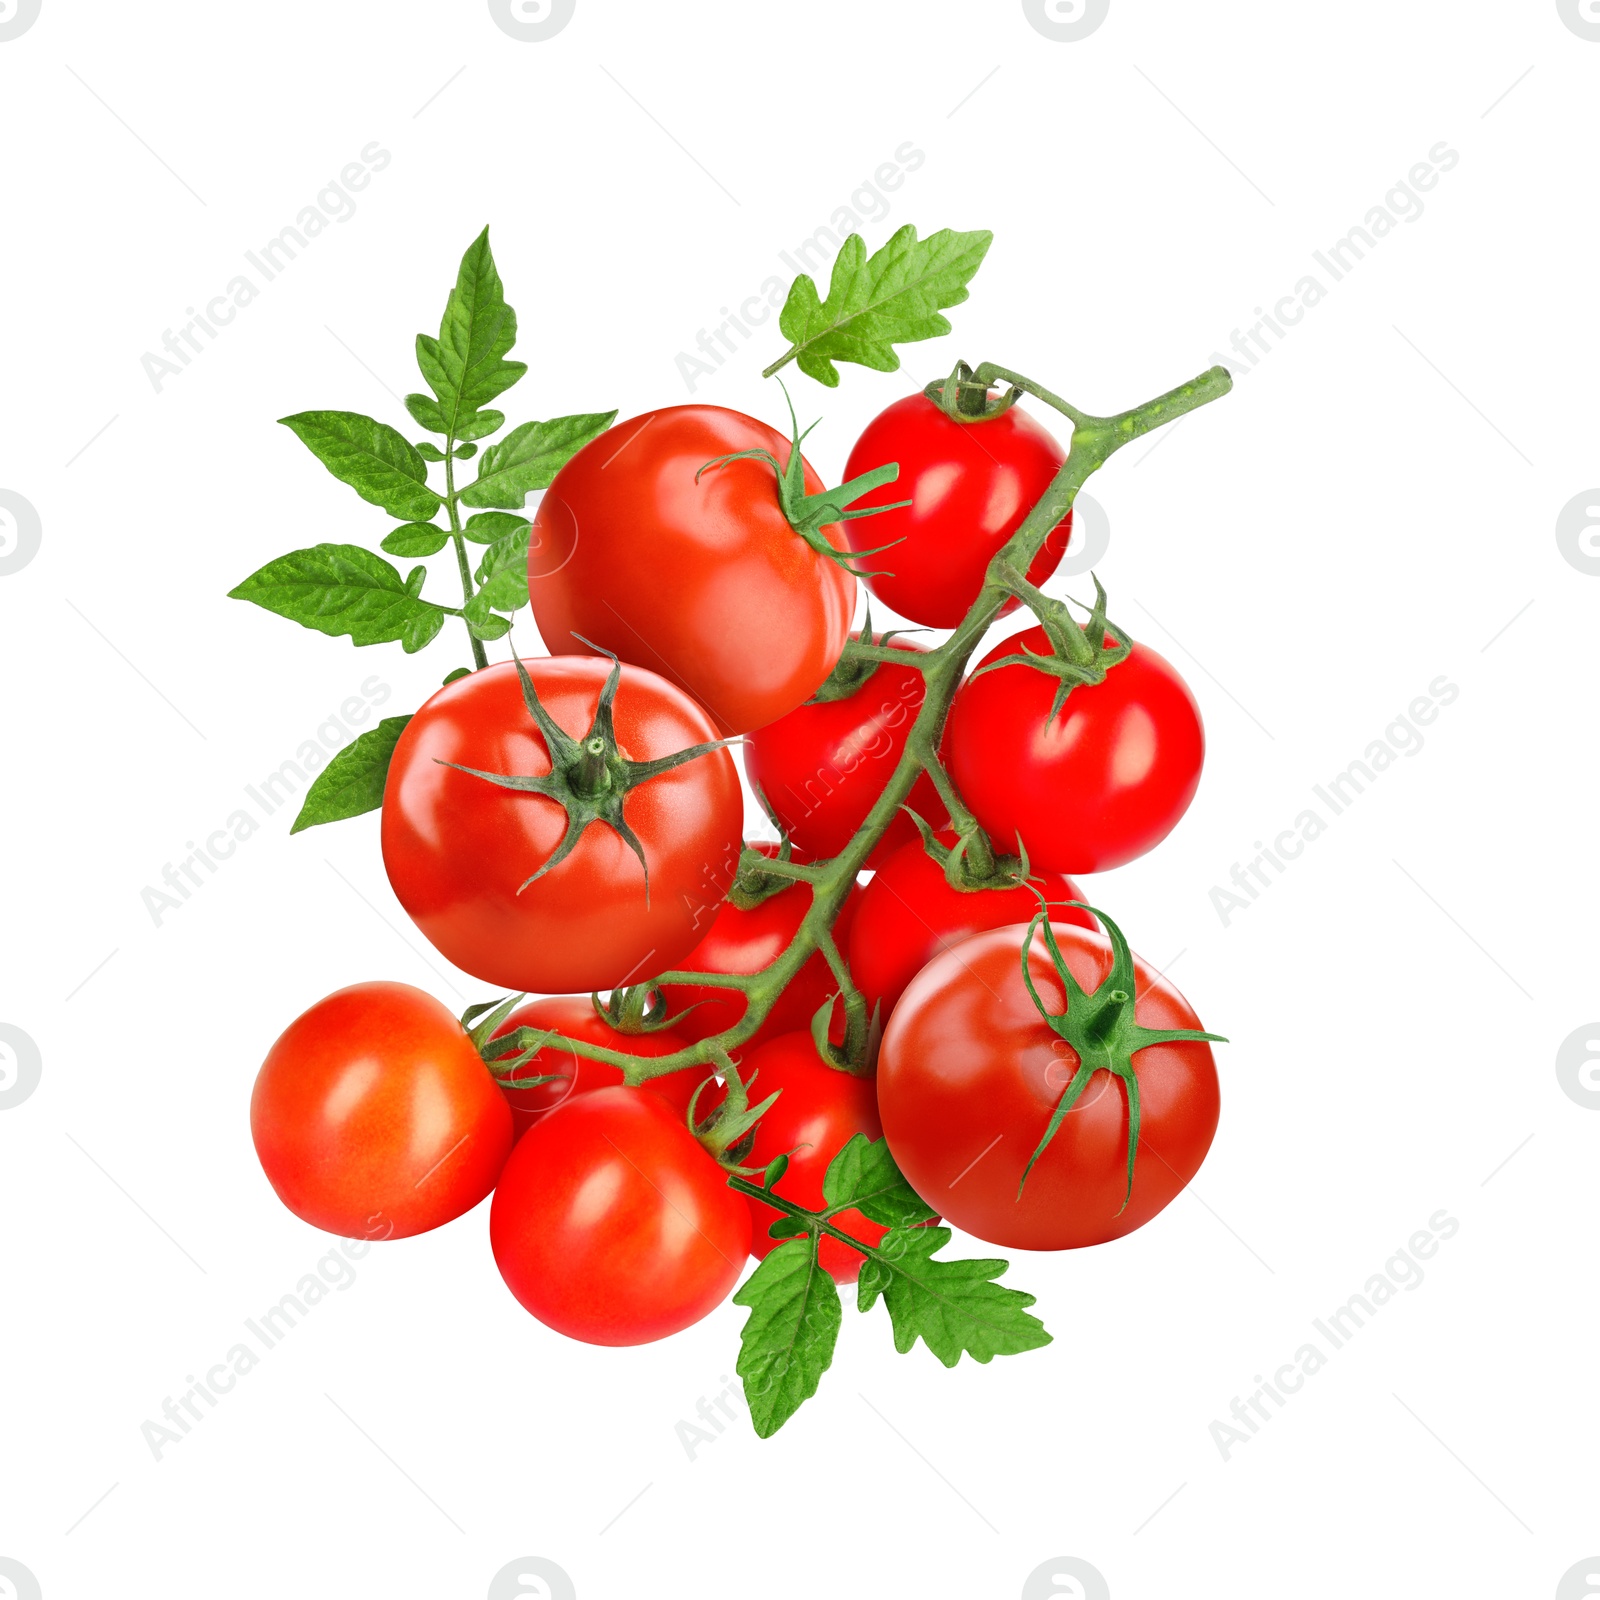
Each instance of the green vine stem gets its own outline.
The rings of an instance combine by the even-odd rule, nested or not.
[[[464,595],[464,606],[470,604],[476,593],[459,515],[458,496],[454,482],[454,470],[456,441],[453,427],[446,437],[445,460],[446,493],[445,502],[449,517],[451,536],[457,559]],[[475,669],[480,671],[489,664],[484,643],[467,622]]]
[[[650,981],[657,985],[711,986],[742,991],[746,1012],[733,1027],[669,1055],[644,1058],[585,1041],[556,1037],[556,1047],[618,1067],[629,1085],[693,1066],[709,1066],[746,1042],[763,1023],[777,999],[813,953],[822,949],[840,974],[831,931],[850,888],[923,772],[933,778],[958,830],[982,836],[936,755],[949,707],[973,651],[1014,591],[1007,577],[1027,571],[1044,541],[1072,507],[1080,488],[1117,450],[1159,427],[1227,394],[1233,385],[1227,369],[1219,365],[1145,404],[1108,417],[1086,414],[1025,377],[987,362],[960,385],[985,394],[998,382],[1031,395],[1058,410],[1074,424],[1068,455],[1049,487],[989,565],[982,588],[961,624],[942,645],[915,654],[870,644],[860,647],[861,657],[917,667],[925,678],[925,697],[897,767],[849,846],[835,858],[799,866],[765,864],[812,886],[813,902],[787,948],[764,969],[749,975],[664,971]],[[861,1042],[864,1007],[852,984],[841,984],[847,1019],[846,1050],[828,1052],[833,1064],[864,1075],[871,1068],[865,1051],[848,1047]],[[980,427],[990,412],[965,412],[957,419]]]

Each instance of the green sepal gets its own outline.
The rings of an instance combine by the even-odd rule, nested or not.
[[[1025,665],[1059,680],[1047,721],[1053,721],[1075,687],[1091,687],[1104,681],[1107,674],[1131,653],[1131,640],[1120,627],[1109,644],[1105,591],[1097,576],[1091,574],[1097,596],[1086,623],[1078,625],[1064,603],[1047,596],[1012,568],[1004,573],[1007,590],[1027,602],[1051,644],[1051,654],[1038,653],[1024,646],[1022,652],[1006,656],[975,669],[972,679],[1007,666]]]

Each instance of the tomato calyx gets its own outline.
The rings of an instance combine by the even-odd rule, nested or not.
[[[756,1124],[777,1100],[781,1090],[752,1106],[747,1092],[757,1076],[753,1071],[747,1083],[727,1052],[717,1048],[712,1053],[717,1076],[709,1076],[697,1086],[689,1104],[686,1120],[690,1131],[706,1151],[732,1175],[743,1175],[749,1170],[739,1165],[754,1143]],[[723,1090],[723,1098],[712,1114],[703,1121],[696,1119],[700,1096],[719,1079]]]
[[[530,1088],[550,1082],[565,1080],[569,1074],[557,1073],[523,1076],[517,1075],[559,1032],[554,1029],[539,1029],[523,1026],[497,1038],[493,1036],[495,1031],[525,998],[526,994],[517,994],[466,1007],[459,1020],[469,1039],[498,1083],[504,1088]]]
[[[910,500],[881,506],[846,509],[863,496],[899,478],[899,464],[889,463],[835,488],[812,494],[806,493],[801,445],[817,423],[801,431],[786,389],[791,421],[791,446],[787,463],[780,463],[772,452],[759,447],[731,453],[706,462],[696,473],[696,483],[703,474],[739,460],[756,459],[771,467],[776,476],[779,505],[788,523],[812,550],[859,578],[866,576],[854,563],[863,557],[880,554],[902,541],[898,540],[870,550],[837,550],[820,531],[825,526],[911,506]]]
[[[636,854],[643,868],[647,903],[649,892],[649,865],[641,842],[623,814],[627,793],[659,775],[726,746],[731,740],[709,741],[651,761],[633,761],[620,754],[613,725],[613,708],[622,666],[614,654],[579,637],[579,641],[612,660],[612,668],[603,687],[590,728],[580,741],[567,734],[543,707],[527,669],[513,650],[525,705],[542,735],[553,770],[547,775],[498,774],[442,759],[438,763],[507,789],[544,796],[563,806],[568,824],[552,855],[517,888],[519,894],[569,856],[590,824],[602,822],[610,826]]]
[[[862,627],[849,635],[836,666],[805,704],[814,705],[848,699],[859,691],[884,663],[880,651],[889,646],[892,640],[911,630],[900,629],[879,633],[873,632],[869,599],[865,605]],[[909,665],[916,665],[914,649],[906,651]]]
[[[1096,1071],[1105,1070],[1123,1083],[1128,1105],[1127,1183],[1122,1210],[1131,1197],[1140,1127],[1140,1087],[1131,1057],[1148,1046],[1173,1042],[1227,1042],[1223,1036],[1193,1029],[1148,1029],[1136,1021],[1137,979],[1132,953],[1120,928],[1103,910],[1078,902],[1072,902],[1101,920],[1114,956],[1110,970],[1095,991],[1085,992],[1067,965],[1055,937],[1047,906],[1031,920],[1021,951],[1022,977],[1038,1013],[1056,1035],[1072,1048],[1078,1063],[1075,1074],[1058,1101],[1041,1141],[1027,1162],[1018,1185],[1018,1199],[1035,1163],[1039,1160]],[[1066,993],[1066,1006],[1061,1014],[1050,1013],[1037,991],[1028,965],[1035,932],[1042,926],[1050,958]]]
[[[1044,594],[1012,567],[1001,567],[1006,588],[1029,606],[1050,642],[1053,652],[1047,655],[1024,647],[1021,653],[1005,656],[973,671],[970,681],[988,672],[1015,665],[1026,665],[1059,680],[1047,721],[1054,721],[1073,689],[1101,684],[1110,670],[1128,658],[1132,645],[1123,630],[1108,635],[1105,589],[1097,577],[1091,574],[1097,597],[1086,622],[1077,624],[1065,603]]]
[[[591,994],[591,1002],[597,1016],[617,1032],[630,1035],[647,1035],[667,1029],[676,1019],[669,1015],[669,1007],[659,988],[651,982],[613,990],[605,1001],[596,993]]]
[[[1017,856],[1000,855],[974,819],[969,831],[959,832],[954,845],[945,845],[926,821],[908,805],[902,808],[918,829],[925,853],[939,866],[948,885],[960,892],[1008,890],[1029,885],[1032,879],[1026,847],[1019,835]],[[989,871],[981,870],[974,859],[990,861]]]
[[[922,394],[954,422],[968,424],[991,420],[1007,412],[1024,391],[1014,382],[999,396],[993,395],[994,383],[975,379],[975,370],[963,360],[958,360],[948,378],[931,382],[924,387]]]

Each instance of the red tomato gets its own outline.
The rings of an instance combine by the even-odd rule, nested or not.
[[[1111,667],[1100,685],[1073,687],[1056,719],[1048,718],[1059,680],[1023,664],[968,678],[953,698],[944,747],[951,777],[985,830],[999,841],[1020,836],[1034,865],[1063,872],[1098,872],[1126,863],[1160,843],[1182,817],[1197,789],[1204,756],[1204,736],[1197,702],[1178,673],[1157,652],[1135,642],[1127,659]],[[1052,646],[1038,626],[1007,639],[984,658],[983,665],[1026,649],[1049,655]]]
[[[606,990],[677,961],[701,936],[691,904],[719,901],[737,864],[743,804],[736,771],[727,750],[715,750],[650,779],[627,793],[622,814],[641,842],[650,878],[625,840],[604,822],[590,825],[568,857],[535,882],[526,881],[551,858],[567,827],[566,813],[553,797],[506,788],[443,763],[456,763],[495,774],[546,775],[552,770],[544,739],[524,703],[516,665],[501,662],[441,688],[412,718],[396,745],[388,772],[382,816],[383,859],[395,894],[424,934],[447,959],[486,983],[514,990],[550,992]],[[648,762],[718,737],[702,710],[675,686],[645,669],[623,666],[614,704],[615,737],[623,757]],[[590,657],[539,659],[526,664],[541,703],[557,725],[576,740],[588,733],[611,663]]]
[[[724,901],[700,944],[675,964],[675,971],[755,974],[779,956],[790,942],[812,903],[810,885],[796,882],[748,911]],[[757,1032],[740,1049],[741,1053],[780,1034],[807,1029],[818,1007],[839,988],[821,951],[811,955],[784,991]],[[673,1017],[673,1032],[695,1042],[732,1027],[744,1016],[745,1002],[740,991],[707,986],[674,984],[661,987]],[[852,887],[834,925],[834,938],[842,953],[846,949],[860,890]],[[756,847],[771,855],[776,847],[764,844]]]
[[[1016,405],[988,420],[966,424],[954,422],[920,392],[897,401],[870,422],[853,449],[846,467],[846,480],[893,461],[900,465],[898,479],[863,496],[853,507],[885,506],[909,499],[912,505],[844,524],[852,548],[863,551],[903,541],[857,562],[872,592],[902,616],[931,627],[956,628],[978,595],[989,560],[1009,539],[1048,488],[1066,456],[1052,435]],[[1069,543],[1072,519],[1070,511],[1047,539],[1026,573],[1038,585],[1053,573]]]
[[[742,751],[747,775],[758,786],[797,846],[817,859],[834,857],[847,847],[898,765],[926,692],[921,672],[882,663],[854,693],[840,699],[801,705],[782,718],[750,734]],[[947,819],[933,783],[923,774],[905,802],[935,827]],[[866,864],[872,868],[917,833],[910,818],[898,812]],[[895,638],[893,647],[916,652],[922,647]]]
[[[741,1066],[752,1105],[777,1091],[780,1097],[758,1122],[754,1143],[740,1165],[763,1169],[780,1154],[789,1154],[788,1168],[773,1192],[811,1210],[824,1209],[823,1180],[829,1163],[857,1132],[874,1139],[882,1137],[873,1079],[835,1070],[820,1060],[809,1032],[792,1032],[776,1037],[742,1057]],[[843,1243],[823,1235],[818,1261],[839,1283],[855,1282],[863,1258]],[[782,1241],[770,1237],[767,1226],[784,1214],[763,1202],[749,1198],[752,1226],[751,1254],[762,1259]],[[888,1230],[853,1209],[832,1217],[833,1224],[868,1245],[876,1245]]]
[[[273,1045],[257,1077],[251,1101],[251,1132],[264,1172],[281,1200],[297,1216],[326,1231],[354,1238],[400,1238],[431,1230],[469,1210],[491,1192],[512,1146],[511,1114],[490,1072],[457,1019],[437,1000],[406,984],[373,981],[344,988],[318,1002],[294,1021]]]
[[[792,445],[780,433],[751,417],[717,406],[685,405],[656,410],[617,425],[578,452],[558,473],[535,513],[530,551],[530,594],[540,635],[556,654],[600,646],[671,679],[702,704],[725,733],[743,732],[774,720],[807,699],[829,674],[841,653],[853,613],[855,584],[850,573],[806,544],[780,509],[777,477],[768,463],[744,458],[699,474],[710,460],[758,448],[787,463]],[[822,530],[834,548],[847,549],[836,523]],[[825,487],[807,466],[804,478],[808,494]]]
[[[1125,1088],[1104,1068],[1092,1077],[1017,1193],[1024,1172],[1081,1060],[1042,1019],[1023,983],[1020,953],[1029,928],[1010,925],[974,936],[937,956],[909,985],[889,1022],[879,1054],[878,1093],[883,1127],[898,1165],[916,1191],[950,1223],[988,1242],[1013,1248],[1064,1249],[1101,1243],[1131,1232],[1162,1210],[1193,1177],[1209,1148],[1219,1117],[1219,1088],[1210,1046],[1198,1041],[1153,1044],[1131,1057],[1140,1092],[1141,1120],[1131,1197],[1126,1204],[1129,1115]],[[1194,1011],[1173,986],[1136,957],[1135,1019],[1147,1028],[1198,1028]],[[1111,950],[1104,936],[1059,922],[1054,929],[1068,968],[1085,991],[1093,991],[1111,969]],[[1038,931],[1029,950],[1029,973],[1050,1011],[1060,1013],[1066,994]]]
[[[645,1058],[665,1056],[685,1047],[684,1038],[669,1032],[628,1033],[616,1028],[597,1013],[588,996],[554,996],[529,1002],[513,1011],[491,1037],[499,1038],[521,1027],[558,1030],[563,1036]],[[543,1049],[517,1069],[520,1077],[565,1073],[563,1079],[527,1088],[503,1090],[513,1113],[514,1132],[517,1137],[570,1097],[624,1084],[621,1069],[606,1063],[580,1057],[552,1045]],[[661,1096],[684,1118],[696,1086],[711,1074],[710,1068],[687,1068],[651,1079],[641,1087]]]
[[[909,981],[940,952],[971,935],[992,928],[1028,921],[1040,911],[1039,891],[1052,906],[1055,919],[1095,928],[1091,914],[1067,903],[1084,900],[1082,892],[1068,877],[1052,872],[1035,873],[1029,886],[965,891],[950,887],[941,864],[928,855],[919,838],[896,852],[864,889],[851,929],[848,956],[850,970],[870,1009],[878,1003],[885,1023]],[[942,844],[954,845],[957,837],[948,831],[940,836]]]
[[[570,1337],[599,1345],[633,1345],[663,1338],[700,1320],[725,1299],[736,1284],[750,1248],[750,1213],[743,1197],[726,1185],[724,1172],[661,1097],[624,1088],[606,1088],[570,1100],[537,1123],[516,1145],[495,1194],[490,1217],[491,1244],[499,1270],[517,1300],[542,1323]]]

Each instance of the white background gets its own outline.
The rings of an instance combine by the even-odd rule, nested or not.
[[[480,1595],[514,1557],[557,1562],[579,1596],[1094,1593],[1035,1569],[1061,1555],[1093,1564],[1114,1596],[1550,1595],[1600,1545],[1595,1508],[1595,1111],[1557,1082],[1560,1042],[1596,1017],[1594,617],[1600,581],[1559,552],[1558,512],[1597,481],[1594,110],[1600,55],[1547,1],[1326,7],[1121,0],[1089,39],[1052,42],[1018,5],[585,1],[557,38],[519,43],[479,4],[45,4],[34,27],[0,46],[5,241],[0,485],[38,509],[41,551],[0,583],[5,750],[1,1020],[37,1041],[43,1081],[0,1119],[0,1555],[27,1567],[44,1596]],[[323,638],[223,596],[268,557],[323,539],[377,542],[389,524],[329,477],[274,418],[316,406],[365,410],[403,427],[414,332],[434,329],[461,252],[486,221],[522,331],[511,419],[686,401],[675,358],[766,278],[907,140],[926,157],[866,230],[992,227],[997,240],[949,339],[909,348],[900,375],[846,368],[837,392],[794,378],[817,467],[834,482],[864,421],[962,356],[1014,365],[1093,411],[1132,405],[1202,370],[1443,140],[1460,162],[1225,400],[1115,460],[1089,487],[1109,517],[1112,613],[1179,665],[1202,700],[1211,748],[1198,801],[1160,851],[1088,886],[1222,1033],[1223,1124],[1197,1184],[1143,1232],[1089,1253],[1012,1257],[1056,1343],[985,1367],[894,1354],[883,1312],[848,1319],[821,1393],[771,1442],[739,1423],[689,1459],[674,1430],[731,1375],[742,1312],[731,1306],[664,1344],[619,1352],[566,1343],[522,1314],[492,1268],[484,1209],[437,1233],[381,1248],[158,1463],[139,1430],[319,1261],[330,1244],[277,1204],[252,1156],[246,1106],[256,1064],[291,1016],[336,986],[381,975],[424,985],[456,1008],[484,991],[428,951],[390,895],[371,816],[289,839],[282,811],[158,928],[139,897],[374,673],[409,710],[466,654],[451,636],[420,657]],[[140,362],[373,140],[393,159],[330,228],[158,394]],[[1443,674],[1460,697],[1274,885],[1224,927],[1210,895]],[[1209,1430],[1443,1208],[1460,1231],[1287,1405],[1225,1461]],[[694,396],[780,420],[771,325]]]

